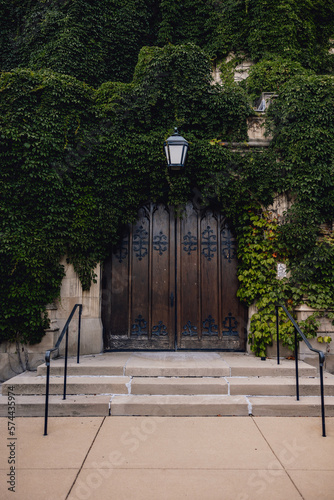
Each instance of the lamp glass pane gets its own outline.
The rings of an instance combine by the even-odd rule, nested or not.
[[[167,143],[164,144],[164,149],[167,160],[168,165],[170,162],[169,152],[169,148]]]
[[[188,144],[185,144],[183,147],[182,160],[182,164],[184,165],[186,158],[188,148]]]
[[[183,145],[170,145],[169,147],[171,164],[174,165],[179,165],[181,164],[183,148]]]

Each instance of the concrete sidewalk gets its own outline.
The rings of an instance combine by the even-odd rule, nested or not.
[[[43,437],[43,418],[16,418],[14,436],[9,436],[8,418],[1,417],[0,425],[0,498],[20,500],[181,500],[188,498],[192,500],[322,500],[334,498],[334,418],[326,418],[327,438],[321,437],[321,419],[313,417],[196,417],[50,417],[48,435]],[[15,458],[15,472],[12,468],[12,480],[15,485],[15,493],[9,490],[10,457]]]

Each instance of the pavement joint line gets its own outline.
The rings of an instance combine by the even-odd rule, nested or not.
[[[288,472],[288,471],[284,466],[284,465],[279,458],[272,447],[263,433],[259,427],[256,421],[253,416],[251,417],[255,425],[265,441],[275,457],[278,461],[280,464],[293,485],[299,494],[302,499],[305,500],[305,498],[293,480]]]
[[[95,435],[87,452],[81,465],[69,490],[65,498],[65,500],[67,500],[75,484],[82,469],[92,448],[106,418],[105,415],[103,418],[102,416],[102,421]]]
[[[285,469],[284,469],[291,482],[295,487],[298,492],[303,500],[305,500],[305,498],[302,494],[298,487],[297,486],[289,473],[289,471]]]

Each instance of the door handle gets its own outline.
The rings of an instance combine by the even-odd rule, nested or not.
[[[174,305],[174,296],[173,291],[170,296],[171,306],[172,308]]]

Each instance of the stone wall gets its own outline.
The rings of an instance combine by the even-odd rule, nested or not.
[[[326,370],[334,374],[334,357],[333,340],[329,343],[321,343],[316,339],[321,336],[329,336],[334,340],[334,326],[329,318],[323,317],[316,320],[321,323],[317,333],[317,337],[313,339],[308,339],[313,348],[324,352],[326,357],[325,366]],[[301,341],[299,348],[299,358],[304,361],[315,366],[318,366],[319,355],[309,350],[305,343]],[[308,307],[305,303],[295,308],[297,322],[305,320],[312,314],[318,310]]]
[[[227,63],[235,61],[234,64],[234,82],[240,82],[248,77],[250,67],[254,64],[251,60],[247,59],[244,55],[243,59],[236,63],[236,57],[234,53],[230,53],[227,57],[224,62]],[[213,69],[212,75],[214,83],[222,84],[219,64]]]
[[[63,280],[61,288],[60,300],[55,303],[55,319],[60,332],[76,303],[83,305],[82,314],[81,342],[80,352],[83,354],[91,354],[101,352],[103,348],[101,310],[101,267],[99,264],[95,270],[96,278],[96,283],[92,283],[90,290],[83,292],[80,281],[71,264],[67,264],[65,257],[60,264],[64,265],[66,274]],[[76,352],[77,340],[77,324],[78,312],[76,312],[71,324],[69,331],[69,351],[73,356]]]
[[[103,346],[101,311],[101,268],[99,264],[95,270],[97,284],[93,283],[90,290],[83,292],[80,281],[71,264],[67,264],[65,257],[61,262],[65,269],[65,275],[61,287],[60,300],[53,304],[49,304],[47,308],[50,319],[50,328],[39,344],[33,345],[14,344],[7,342],[0,343],[0,381],[4,381],[26,370],[34,370],[45,361],[45,350],[53,348],[75,304],[79,303],[83,305],[82,311],[80,353],[85,354],[101,353]],[[78,312],[76,312],[69,328],[69,355],[75,355],[77,351],[77,336]],[[65,338],[61,346],[60,354],[64,353]]]

